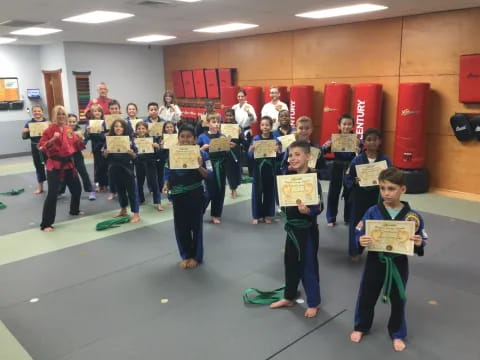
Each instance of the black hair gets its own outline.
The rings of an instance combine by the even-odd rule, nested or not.
[[[138,108],[136,104],[131,102],[129,103],[128,103],[126,107],[126,111],[128,112],[128,107],[131,105],[133,105],[138,112]]]
[[[346,113],[342,115],[341,115],[338,120],[338,125],[340,125],[343,119],[350,119],[352,121],[352,125],[354,125],[355,124],[354,119],[351,114]]]
[[[272,117],[271,117],[267,115],[263,116],[262,115],[260,122],[261,124],[261,121],[265,120],[269,121],[271,127],[272,126],[273,128],[273,121]]]
[[[115,136],[114,129],[116,123],[120,123],[121,124],[123,129],[123,134],[121,135],[129,135],[129,131],[128,126],[126,121],[122,119],[116,119],[111,125],[109,131],[109,136]]]
[[[121,108],[120,104],[117,100],[113,99],[108,103],[108,107],[110,108],[111,106],[118,105],[119,108]]]
[[[378,180],[381,182],[388,181],[399,186],[404,186],[405,184],[405,175],[403,171],[399,169],[394,167],[390,167],[390,168],[385,169],[380,172]]]
[[[296,148],[301,148],[304,153],[308,154],[312,151],[310,151],[310,147],[311,147],[309,142],[304,140],[296,140],[289,145],[289,149]]]
[[[174,133],[177,133],[177,129],[174,122],[170,121],[165,121],[162,128],[162,133],[165,133],[166,126],[169,124],[173,125],[174,129]]]
[[[189,124],[184,124],[179,128],[178,132],[178,136],[183,132],[185,131],[190,132],[195,138],[196,136],[195,128]]]
[[[366,130],[363,135],[363,141],[365,141],[368,136],[371,135],[376,135],[380,140],[381,138],[381,134],[379,130],[375,128],[370,128]]]
[[[149,128],[147,123],[144,121],[138,121],[135,126],[135,132],[137,131],[139,126],[144,126],[147,130],[147,132]]]
[[[241,92],[244,96],[248,96],[247,95],[246,91],[242,88],[240,88],[237,92],[237,96],[239,92],[240,94]]]
[[[149,102],[147,106],[147,110],[152,106],[156,106],[158,110],[159,106],[157,102]]]
[[[72,117],[73,117],[78,120],[78,118],[76,114],[72,113],[68,113],[67,118]]]

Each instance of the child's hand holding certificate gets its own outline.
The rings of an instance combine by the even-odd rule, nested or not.
[[[108,152],[111,153],[127,153],[131,150],[130,137],[128,136],[106,136],[106,140]]]
[[[262,158],[273,158],[277,156],[277,141],[275,140],[259,140],[254,142],[254,157],[255,159]]]
[[[145,137],[147,138],[135,138],[135,144],[138,150],[138,153],[141,154],[154,153],[153,142],[153,138],[149,137]]]
[[[169,155],[169,169],[180,169],[184,170],[187,169],[197,169],[200,167],[199,162],[200,151],[198,145],[177,145],[170,148]]]
[[[381,171],[388,168],[387,162],[385,160],[381,161],[368,164],[355,165],[357,176],[360,179],[359,184],[360,187],[376,186],[380,185],[379,184],[378,178]]]
[[[316,205],[319,203],[318,184],[317,173],[308,173],[305,174],[281,175],[277,176],[277,186],[280,206],[297,206],[299,200],[305,205]]]
[[[415,222],[411,221],[396,221],[374,220],[366,220],[365,225],[365,234],[371,237],[372,241],[367,247],[369,251],[385,252],[402,254],[407,255],[413,255],[414,251],[414,241],[409,239],[415,234]]]

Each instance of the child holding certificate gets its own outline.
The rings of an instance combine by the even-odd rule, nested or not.
[[[94,161],[94,182],[99,185],[97,191],[102,192],[107,191],[108,181],[108,169],[107,162],[102,153],[102,148],[104,147],[105,139],[104,117],[103,108],[98,104],[93,104],[90,109],[90,115],[91,117],[87,123],[86,128],[86,133],[87,141],[90,140]]]
[[[349,230],[349,254],[352,261],[358,261],[363,248],[359,248],[355,238],[355,228],[367,210],[372,206],[378,203],[379,199],[379,185],[363,187],[359,184],[360,180],[356,171],[356,165],[373,163],[382,161],[386,161],[388,167],[391,167],[391,163],[388,157],[380,153],[381,137],[379,130],[371,128],[364,131],[363,141],[365,150],[363,151],[352,160],[345,174],[345,184],[349,192],[350,209]]]
[[[273,309],[293,306],[300,280],[301,280],[306,294],[307,306],[305,317],[309,318],[316,317],[321,300],[320,295],[318,262],[317,255],[319,244],[319,235],[317,221],[317,217],[323,209],[323,204],[319,195],[318,204],[306,206],[299,198],[296,206],[286,206],[281,208],[285,218],[285,227],[287,234],[284,259],[285,269],[285,284],[284,299],[274,302],[269,307]],[[317,173],[308,167],[308,162],[311,156],[309,143],[305,141],[296,141],[289,146],[289,169],[288,174],[298,174]],[[317,179],[318,195],[322,194],[320,184]]]
[[[262,116],[260,123],[260,129],[261,133],[253,138],[248,153],[249,158],[254,160],[252,191],[252,224],[257,225],[261,219],[268,224],[272,222],[271,218],[275,215],[275,195],[276,191],[275,178],[277,174],[277,160],[280,150],[280,144],[274,137],[272,133],[273,119],[268,116]],[[273,157],[255,157],[255,142],[262,140],[276,140],[276,146]]]
[[[29,126],[30,122],[34,124],[42,122],[47,122],[43,115],[43,109],[41,105],[33,105],[32,108],[32,119],[26,123],[22,131],[22,140],[30,139],[31,143],[31,150],[34,166],[36,171],[37,183],[38,183],[37,188],[34,192],[34,194],[39,194],[43,192],[43,184],[46,180],[45,170],[44,159],[41,152],[37,147],[41,136],[32,136],[30,133]]]
[[[145,201],[144,188],[145,179],[146,177],[148,186],[152,193],[153,202],[159,212],[164,210],[161,204],[161,190],[159,186],[158,174],[156,169],[157,153],[160,147],[161,146],[152,139],[151,149],[147,149],[151,152],[144,152],[138,151],[137,157],[135,161],[135,167],[137,182],[139,202],[144,203]],[[136,139],[149,139],[148,127],[147,123],[143,122],[137,122],[135,129]]]
[[[203,222],[204,204],[205,202],[203,180],[209,176],[209,171],[207,170],[208,154],[201,149],[198,158],[198,169],[171,169],[166,166],[165,173],[165,183],[163,188],[163,192],[169,192],[172,197],[175,234],[181,258],[180,267],[184,269],[195,267],[203,261]],[[179,145],[190,145],[192,146],[196,144],[195,130],[191,125],[182,125],[178,132],[178,137]]]
[[[125,120],[116,119],[112,124],[109,131],[109,136],[115,137],[119,136],[123,136],[127,137],[128,143],[126,149],[122,149],[118,152],[112,152],[116,149],[108,149],[108,138],[104,151],[104,156],[108,158],[109,170],[109,176],[118,192],[118,197],[121,209],[115,217],[118,217],[127,215],[127,207],[129,203],[133,216],[130,222],[135,223],[140,220],[139,211],[139,204],[138,195],[134,172],[134,160],[136,156],[136,147],[130,138],[129,134],[128,125]]]
[[[279,111],[278,116],[279,125],[278,129],[273,132],[274,137],[278,138],[278,137],[287,135],[292,134],[295,130],[290,124],[290,115],[289,111],[284,109]],[[282,148],[283,152],[287,150]]]
[[[336,225],[336,218],[338,211],[339,196],[344,185],[344,177],[345,173],[348,168],[350,163],[356,155],[356,152],[334,152],[334,158],[330,176],[330,181],[328,193],[326,214],[328,226],[332,227]],[[354,120],[352,116],[348,114],[343,114],[338,121],[339,134],[353,134]],[[344,203],[344,223],[347,224],[349,220],[348,193],[344,187],[343,191]],[[331,151],[332,143],[332,138],[329,138],[322,147],[322,151],[326,153]]]
[[[226,165],[226,174],[228,182],[231,192],[231,198],[235,199],[237,195],[237,187],[241,184],[242,172],[242,150],[241,145],[243,141],[244,137],[241,131],[241,129],[239,126],[239,133],[238,138],[233,138],[230,140],[234,145],[231,149],[227,156]],[[224,124],[237,124],[235,118],[235,111],[229,107],[225,112],[225,117]]]
[[[209,146],[213,138],[214,140],[222,137],[226,139],[223,134],[220,133],[220,116],[217,114],[209,114],[207,117],[207,121],[209,128],[208,132],[203,133],[198,137],[197,142],[201,150],[207,151],[209,154],[209,158],[212,163],[213,169],[213,176],[206,179],[208,198],[205,208],[207,207],[209,202],[211,202],[211,222],[214,224],[221,224],[221,214],[222,216],[225,195],[226,179],[226,173],[225,166],[230,148],[217,151]]]
[[[382,301],[386,303],[391,302],[391,313],[388,325],[388,330],[395,351],[403,351],[406,346],[404,340],[407,334],[405,315],[405,289],[408,277],[408,256],[391,252],[386,253],[374,251],[369,251],[365,265],[356,306],[354,330],[350,335],[350,340],[357,343],[362,340],[364,334],[370,330],[374,315],[374,308],[378,297],[383,286],[383,294]],[[401,196],[406,190],[404,173],[400,170],[395,168],[388,168],[381,172],[379,178],[381,196],[383,201],[376,205],[370,207],[356,227],[356,239],[361,247],[366,247],[371,245],[373,241],[372,234],[365,234],[366,220],[384,220],[413,221],[415,225],[414,235],[405,239],[414,243],[413,252],[419,256],[424,256],[424,250],[428,237],[424,229],[424,223],[420,214],[410,208],[409,204],[400,200]],[[389,282],[392,286],[386,286]],[[398,273],[399,277],[393,276]]]
[[[169,135],[177,134],[177,128],[176,124],[172,121],[165,121],[165,122],[163,126],[163,130],[162,134],[168,134]],[[160,151],[161,156],[163,156],[165,160],[165,164],[167,160],[168,162],[169,153],[169,149],[165,148],[165,143],[164,136],[162,135],[162,140],[160,144],[160,148],[159,153]],[[165,169],[164,172],[164,177],[163,179],[159,179],[159,183],[161,184],[161,188],[162,190],[165,179]],[[170,195],[167,195],[169,205],[172,205],[172,199]],[[177,144],[178,142],[178,135],[177,137]]]

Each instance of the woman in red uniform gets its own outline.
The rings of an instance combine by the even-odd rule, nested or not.
[[[84,215],[79,209],[81,190],[81,185],[73,161],[73,154],[84,149],[85,147],[81,139],[75,134],[71,128],[66,125],[67,113],[63,106],[58,105],[53,108],[51,119],[52,124],[45,130],[39,142],[38,148],[47,155],[46,167],[47,173],[48,193],[44,203],[43,211],[42,215],[41,230],[48,232],[53,231],[53,224],[55,220],[57,198],[60,182],[63,180],[68,187],[71,194],[70,211],[70,215]]]

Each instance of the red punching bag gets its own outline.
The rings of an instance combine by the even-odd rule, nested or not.
[[[278,89],[280,94],[280,101],[281,101],[287,104],[289,103],[288,88],[287,86],[277,86]],[[265,86],[264,89],[264,103],[262,104],[265,104],[271,101],[270,94],[270,86]]]
[[[290,87],[290,102],[289,107],[290,115],[290,119],[291,126],[295,126],[295,123],[298,118],[302,116],[307,116],[313,120],[313,97],[314,87],[310,85],[295,85]]]
[[[262,88],[259,86],[244,86],[243,88],[247,94],[247,101],[255,110],[257,118],[257,122],[251,125],[251,131],[253,136],[259,135],[259,125],[262,105]]]
[[[221,114],[223,118],[225,114],[225,109],[230,108],[237,103],[237,96],[238,90],[241,88],[238,86],[226,86],[220,88]]]
[[[403,169],[419,169],[423,168],[425,164],[426,142],[426,130],[428,103],[428,98],[430,87],[430,83],[399,83],[396,124],[393,163],[395,167]]]
[[[354,86],[353,93],[353,116],[355,123],[354,133],[362,140],[364,131],[369,128],[374,128],[381,130],[382,93],[382,84],[369,83],[367,84],[358,84]]]
[[[333,133],[338,133],[338,120],[340,116],[349,111],[350,84],[330,83],[325,85],[324,92],[324,105],[321,125],[320,144],[321,146],[330,138]],[[325,155],[328,158],[333,158],[332,152]]]

